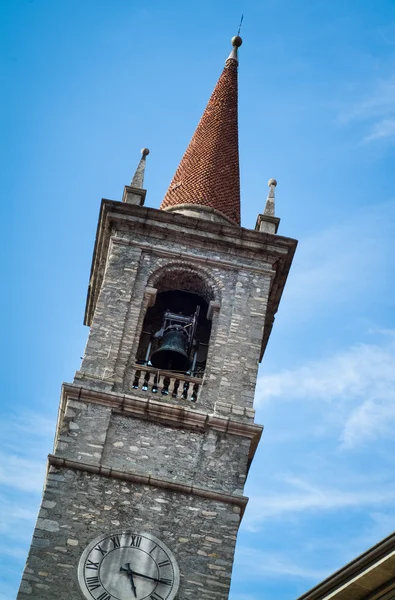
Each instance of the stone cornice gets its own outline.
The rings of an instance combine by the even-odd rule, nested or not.
[[[181,493],[187,495],[192,495],[220,502],[234,505],[241,508],[241,519],[248,501],[248,498],[244,496],[238,496],[225,493],[217,492],[204,488],[191,485],[187,485],[164,479],[136,473],[122,471],[103,466],[99,466],[81,462],[74,461],[50,454],[49,453],[48,458],[49,465],[61,468],[65,468],[73,470],[84,471],[93,474],[106,477],[164,489],[173,492]]]
[[[126,416],[137,417],[157,421],[179,427],[204,431],[209,428],[222,432],[236,435],[250,439],[256,448],[263,430],[261,425],[242,422],[222,416],[209,414],[205,412],[154,400],[149,398],[145,399],[128,395],[123,395],[112,392],[106,392],[85,388],[72,384],[64,383],[62,389],[61,408],[70,399],[110,406],[114,410],[121,412]]]

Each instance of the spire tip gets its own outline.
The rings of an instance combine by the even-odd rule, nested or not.
[[[268,184],[269,187],[273,186],[277,186],[277,181],[274,179],[269,179]]]
[[[141,151],[142,156],[146,156],[149,155],[150,151],[148,148],[143,148]]]
[[[243,42],[242,38],[238,35],[236,36],[234,36],[231,41],[232,45],[233,46],[237,48],[241,46]]]
[[[237,64],[238,62],[238,49],[242,44],[242,38],[238,35],[232,38],[231,42],[233,47],[229,55],[225,64],[227,65],[227,61],[232,60],[234,60]]]

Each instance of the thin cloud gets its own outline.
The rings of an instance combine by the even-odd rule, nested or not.
[[[375,87],[361,100],[353,104],[351,108],[342,112],[341,117],[342,122],[347,123],[354,121],[367,120],[383,117],[390,113],[395,113],[394,103],[395,97],[395,78],[391,76],[389,79],[377,82]]]
[[[305,579],[319,579],[327,576],[327,571],[302,566],[294,562],[288,557],[281,554],[270,551],[262,551],[255,548],[240,546],[237,551],[237,560],[242,569],[243,579],[247,579],[253,577],[262,578],[262,576],[271,577],[295,577]]]
[[[281,319],[283,324],[284,316],[288,313],[293,322],[297,319],[311,318],[311,314],[321,310],[323,306],[330,306],[332,314],[336,305],[344,305],[350,301],[355,303],[358,296],[362,302],[372,294],[372,287],[377,293],[384,292],[389,284],[393,267],[391,251],[395,221],[395,202],[391,201],[361,208],[357,216],[349,220],[323,230],[302,240],[296,254],[281,309]]]
[[[45,473],[45,457],[51,447],[53,435],[53,422],[42,415],[28,412],[21,415],[16,414],[6,415],[0,423],[1,440],[0,459],[0,487],[14,489],[29,493],[41,492]],[[20,443],[23,438],[23,444]]]
[[[32,460],[14,455],[0,453],[0,484],[26,492],[39,492],[42,490],[45,472],[45,462]]]
[[[2,509],[0,515],[0,531],[1,535],[0,546],[0,555],[4,555],[11,556],[15,558],[26,558],[26,552],[27,546],[30,541],[33,528],[37,515],[37,511],[39,499],[31,504],[28,509],[18,505],[14,502],[4,497],[0,497],[1,505]]]
[[[252,532],[260,529],[263,523],[276,519],[293,518],[297,515],[304,515],[345,509],[366,507],[374,509],[381,505],[392,503],[395,499],[395,486],[389,486],[387,482],[383,482],[381,486],[374,489],[368,489],[367,486],[349,489],[335,488],[309,482],[301,479],[289,480],[280,493],[251,497],[248,510],[245,517],[244,527]]]
[[[307,400],[321,400],[328,402],[337,399],[349,401],[367,393],[387,396],[395,393],[395,371],[394,367],[395,353],[395,343],[381,345],[360,343],[353,346],[330,357],[312,361],[298,368],[277,373],[265,375],[258,379],[256,401],[257,405],[275,398],[281,398],[286,402],[300,399]]]
[[[358,344],[327,358],[311,361],[297,368],[263,376],[258,379],[256,401],[257,407],[276,399],[276,403],[281,402],[300,402],[313,401],[319,418],[325,423],[327,416],[325,405],[332,404],[336,410],[331,412],[331,423],[333,423],[333,414],[338,411],[340,431],[338,435],[341,445],[345,448],[352,448],[377,438],[391,435],[395,426],[395,344],[394,337],[388,333],[381,344]],[[322,409],[318,408],[316,403],[321,403]]]
[[[370,134],[369,134],[363,139],[363,143],[368,143],[379,140],[389,138],[395,137],[395,119],[384,119],[376,123],[373,126]]]
[[[381,397],[369,399],[356,408],[347,419],[341,438],[344,448],[351,448],[358,445],[362,431],[364,441],[373,440],[379,437],[383,438],[393,435],[395,420],[395,386],[391,384],[388,388],[388,393],[381,394]]]
[[[392,77],[387,80],[383,80],[377,83],[375,88],[371,90],[370,95],[366,95],[364,99],[355,103],[349,108],[342,111],[339,117],[340,122],[347,124],[357,123],[365,125],[369,131],[361,140],[361,144],[366,144],[379,141],[392,140],[395,136],[395,79]]]

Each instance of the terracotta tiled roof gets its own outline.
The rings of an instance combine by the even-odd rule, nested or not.
[[[238,140],[238,89],[237,76],[238,64],[235,49],[227,61],[196,130],[174,176],[160,208],[164,209],[184,204],[204,205],[218,210],[234,222],[240,225],[240,190]]]

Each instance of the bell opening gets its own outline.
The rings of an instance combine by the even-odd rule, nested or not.
[[[208,347],[211,329],[211,322],[207,318],[208,305],[205,299],[196,293],[172,290],[158,293],[154,306],[148,309],[145,318],[136,360],[137,364],[151,366],[159,370],[184,373],[194,377],[202,377],[205,369]]]

